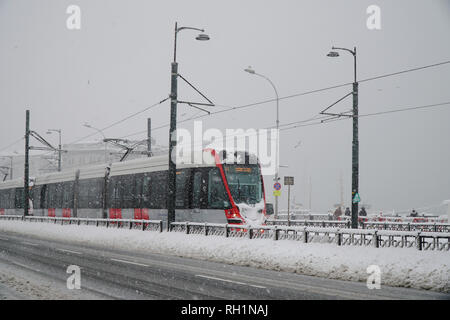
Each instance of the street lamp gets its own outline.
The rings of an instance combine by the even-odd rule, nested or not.
[[[99,129],[94,127],[87,123],[84,123],[83,126],[94,130],[98,132],[102,135],[104,139],[103,141],[107,139],[106,138],[102,130]],[[104,142],[105,145],[104,150],[105,164],[107,161],[107,146],[106,142]]]
[[[171,90],[170,97],[171,101],[170,118],[169,144],[168,177],[168,196],[167,200],[168,218],[168,229],[170,228],[170,224],[175,221],[175,212],[176,190],[176,156],[173,152],[177,143],[176,138],[177,116],[177,88],[178,68],[178,64],[176,60],[177,46],[177,36],[179,31],[186,30],[194,30],[203,32],[196,37],[196,40],[202,41],[206,41],[210,39],[208,35],[204,33],[204,29],[189,27],[178,27],[177,23],[175,23],[174,38],[174,46],[173,61],[171,65]]]
[[[353,94],[353,130],[352,153],[352,191],[351,195],[352,203],[352,228],[358,228],[358,200],[356,196],[358,194],[359,184],[359,150],[358,127],[358,86],[356,68],[356,47],[352,50],[345,48],[341,48],[332,46],[332,50],[337,50],[346,51],[352,54],[354,59],[354,78],[352,96]],[[339,57],[339,53],[335,51],[332,51],[327,54],[327,56],[332,57]]]
[[[47,129],[47,134],[52,134],[52,132],[57,132],[59,135],[58,155],[58,171],[61,171],[61,151],[62,146],[61,141],[61,129]]]
[[[279,177],[279,167],[278,163],[279,143],[279,98],[277,90],[275,86],[271,80],[265,76],[256,72],[249,66],[248,68],[244,69],[244,71],[250,73],[250,74],[259,76],[263,78],[268,81],[273,88],[276,96],[276,145],[275,166],[275,174],[274,181],[278,183]],[[278,196],[275,196],[275,218],[277,218],[278,214]]]

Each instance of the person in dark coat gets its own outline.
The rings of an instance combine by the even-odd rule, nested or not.
[[[416,211],[413,209],[410,215],[412,217],[417,217],[418,215],[417,211]]]
[[[349,207],[347,207],[345,211],[345,215],[348,216],[352,215],[351,214]]]
[[[367,213],[364,207],[362,207],[359,213],[359,216],[367,216]]]

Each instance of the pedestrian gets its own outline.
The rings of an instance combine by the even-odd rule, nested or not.
[[[342,214],[341,208],[340,206],[335,210],[333,215],[335,220],[338,220],[339,218]]]
[[[413,209],[410,215],[412,217],[417,217],[418,215],[417,211],[414,210],[416,209]]]
[[[349,207],[347,207],[345,211],[345,215],[348,216],[352,215],[351,214]]]
[[[366,213],[365,207],[362,207],[359,213],[359,216],[367,216],[367,211]]]

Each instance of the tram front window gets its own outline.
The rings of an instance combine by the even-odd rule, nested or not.
[[[212,168],[209,173],[209,181],[208,185],[209,185],[208,199],[209,207],[216,209],[226,209],[230,208],[230,203],[227,196],[220,172],[218,168]]]
[[[253,205],[261,202],[263,197],[262,190],[262,184],[260,170],[257,165],[224,165],[228,185],[233,198],[236,203],[243,203]]]

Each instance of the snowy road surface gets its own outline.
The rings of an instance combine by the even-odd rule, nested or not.
[[[449,299],[450,295],[430,291],[382,286],[381,290],[368,290],[365,283],[327,279],[290,273],[238,266],[158,254],[107,249],[98,246],[78,244],[61,241],[50,241],[32,236],[3,231],[0,235],[0,299],[228,299],[232,300],[241,299]],[[67,290],[66,282],[70,274],[66,273],[68,265],[78,265],[81,269],[81,290]]]

